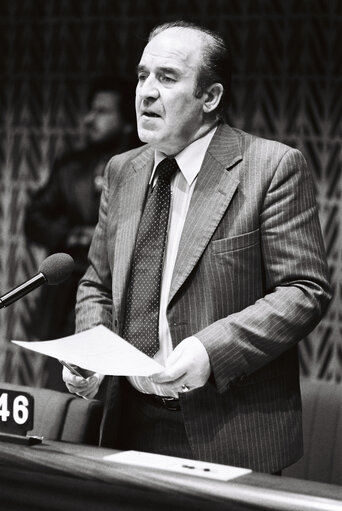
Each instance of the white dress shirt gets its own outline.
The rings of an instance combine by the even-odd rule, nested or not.
[[[167,318],[167,306],[172,277],[180,241],[186,217],[199,172],[209,145],[216,130],[216,126],[203,137],[196,140],[175,156],[180,172],[176,173],[171,182],[171,199],[168,230],[161,288],[159,319],[159,350],[153,358],[164,366],[167,359],[173,350],[171,336]],[[152,394],[165,395],[161,386],[153,383],[146,377],[127,377],[131,384],[140,392]],[[154,186],[156,182],[155,170],[158,164],[167,156],[156,150],[153,172],[149,183]],[[176,388],[173,393],[168,392],[168,396],[179,397]]]

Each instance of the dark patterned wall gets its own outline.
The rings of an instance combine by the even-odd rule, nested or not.
[[[342,376],[341,305],[342,284],[341,243],[341,173],[342,97],[341,90],[342,2],[338,0],[119,0],[0,0],[0,173],[0,295],[35,273],[44,255],[43,250],[27,245],[22,229],[24,210],[29,190],[45,180],[56,155],[82,141],[80,118],[85,111],[88,82],[95,76],[109,71],[132,75],[150,28],[159,22],[181,18],[196,21],[218,30],[229,39],[233,54],[234,74],[230,118],[235,126],[296,146],[303,151],[314,173],[322,223],[335,295],[326,317],[301,347],[302,371],[313,377],[340,380]],[[27,323],[37,292],[1,312],[0,333],[0,379],[44,386],[41,357],[10,348],[9,341],[14,338],[25,339]]]

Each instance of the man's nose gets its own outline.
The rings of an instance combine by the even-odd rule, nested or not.
[[[157,81],[152,77],[147,77],[149,78],[145,79],[143,83],[139,85],[138,89],[138,93],[141,98],[145,100],[146,99],[156,100],[159,96],[159,91]]]
[[[94,118],[94,113],[91,111],[90,111],[85,115],[84,119],[84,123],[87,125],[91,124],[93,122]]]

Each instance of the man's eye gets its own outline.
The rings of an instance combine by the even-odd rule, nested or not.
[[[145,73],[139,73],[138,76],[138,81],[141,82],[145,80],[146,80],[147,76],[147,74]]]
[[[164,75],[163,75],[161,76],[160,76],[159,80],[163,83],[171,83],[175,82],[175,79],[172,77]]]

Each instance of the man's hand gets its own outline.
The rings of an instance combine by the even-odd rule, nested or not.
[[[204,346],[196,337],[192,336],[185,339],[176,347],[167,360],[165,368],[162,372],[152,375],[149,379],[154,383],[161,384],[167,395],[168,388],[173,390],[177,389],[178,393],[204,386],[209,378],[211,371],[209,356]]]
[[[104,377],[98,373],[92,373],[88,370],[89,376],[85,377],[76,376],[68,369],[64,365],[62,373],[63,382],[64,381],[69,392],[74,393],[86,399],[91,399],[97,394],[100,385]]]

